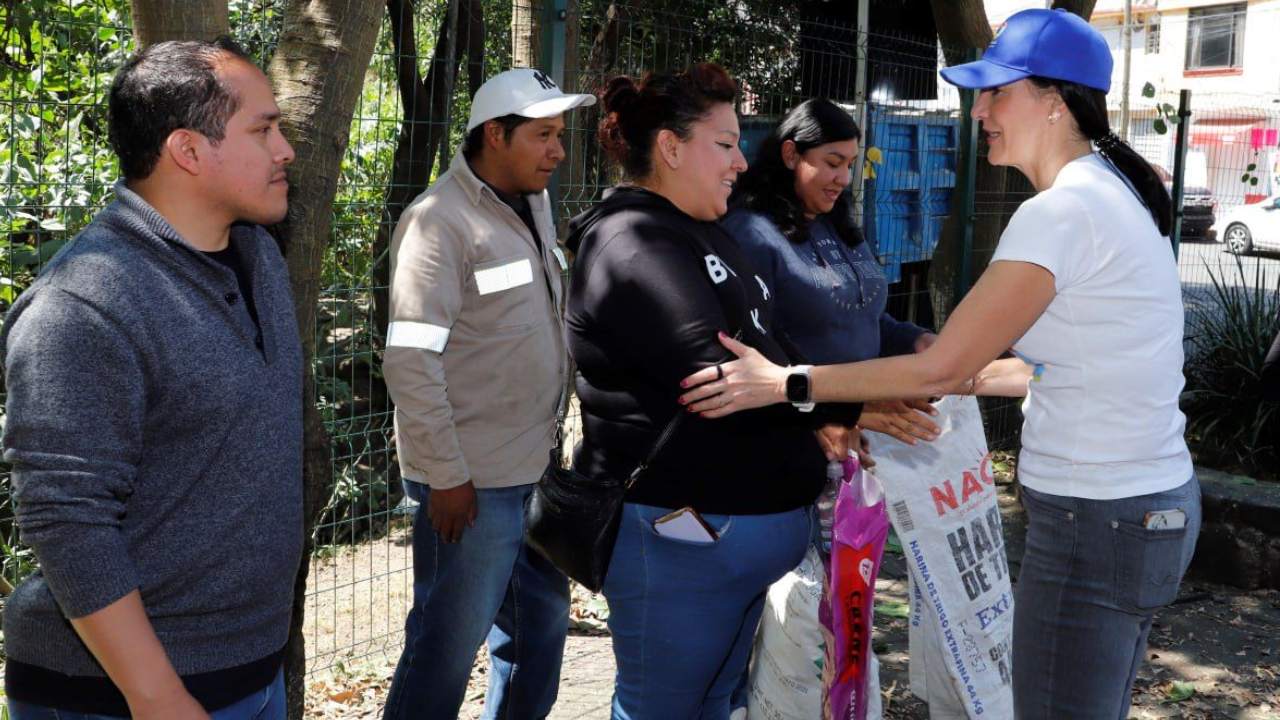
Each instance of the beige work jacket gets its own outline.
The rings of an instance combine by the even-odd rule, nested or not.
[[[544,248],[542,254],[525,223],[472,170],[460,153],[447,172],[406,208],[393,235],[390,317],[384,362],[384,376],[395,406],[396,442],[402,477],[444,490],[471,481],[479,488],[500,488],[536,482],[546,466],[553,441],[555,418],[567,370],[562,313],[564,255],[558,250],[547,192],[528,197]]]

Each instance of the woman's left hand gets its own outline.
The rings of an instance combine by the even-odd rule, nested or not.
[[[784,401],[787,368],[774,364],[754,349],[729,337],[722,332],[718,336],[721,343],[740,359],[704,368],[681,381],[681,388],[691,388],[680,397],[679,401],[690,412],[696,412],[707,418],[723,417],[741,410],[761,407]]]

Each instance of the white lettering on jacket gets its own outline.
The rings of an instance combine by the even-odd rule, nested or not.
[[[711,278],[716,285],[720,284],[727,280],[732,275],[736,277],[736,273],[730,268],[716,255],[712,254],[708,254],[704,258],[707,270]]]
[[[750,313],[753,323],[761,334],[767,334],[767,332],[763,327],[759,319],[759,308],[752,308]]]
[[[760,287],[763,295],[763,299],[767,301],[770,299],[770,293],[768,288],[765,282],[761,279],[759,275],[754,276]]]

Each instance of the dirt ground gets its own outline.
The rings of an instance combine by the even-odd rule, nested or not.
[[[1185,582],[1178,602],[1158,614],[1144,665],[1135,684],[1131,719],[1180,718],[1191,720],[1280,720],[1280,592],[1242,590],[1192,581]],[[412,592],[407,528],[400,527],[385,539],[355,548],[343,549],[316,561],[313,567],[307,636],[313,671],[308,680],[308,719],[378,718],[398,652],[404,612]],[[575,591],[574,626],[567,642],[558,703],[551,717],[555,720],[607,718],[614,668],[610,644],[602,622],[608,611],[601,598]],[[886,720],[927,719],[927,708],[907,688],[907,621],[888,612],[877,615],[875,647],[882,665],[882,689]],[[890,609],[906,603],[905,564],[899,554],[887,554],[877,589],[877,601]],[[1021,554],[1022,514],[1008,491],[1001,497],[1013,575]],[[480,716],[486,684],[486,658],[480,650],[460,718],[472,720]]]

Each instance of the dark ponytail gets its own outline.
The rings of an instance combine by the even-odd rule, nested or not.
[[[609,157],[621,166],[625,177],[631,181],[647,177],[653,170],[652,156],[654,140],[661,129],[670,130],[683,140],[688,138],[694,123],[704,118],[716,103],[733,103],[737,93],[736,83],[722,67],[713,63],[698,63],[679,73],[649,73],[638,83],[626,76],[617,76],[609,81],[600,96],[604,114],[599,126],[599,140]]]
[[[1151,165],[1130,146],[1113,133],[1109,125],[1105,92],[1071,82],[1032,76],[1031,82],[1041,89],[1052,88],[1056,90],[1076,122],[1082,135],[1097,145],[1101,154],[1127,178],[1149,211],[1161,234],[1168,237],[1172,231],[1172,202],[1164,183]]]

